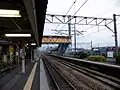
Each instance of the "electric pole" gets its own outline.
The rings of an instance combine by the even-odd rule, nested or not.
[[[68,16],[69,23],[68,24],[68,29],[69,37],[71,40],[71,16]]]
[[[114,27],[115,40],[115,52],[118,56],[118,41],[117,36],[117,32],[116,19],[116,15],[114,13],[113,15]]]
[[[75,54],[76,52],[76,25],[74,23],[74,42]]]
[[[91,52],[92,50],[92,40],[91,42]]]

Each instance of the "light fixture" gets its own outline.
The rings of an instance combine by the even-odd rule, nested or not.
[[[19,10],[12,10],[0,9],[0,17],[21,17],[20,12]]]
[[[35,43],[31,43],[31,45],[35,46],[37,44]]]
[[[21,17],[21,15],[17,14],[19,15],[15,14],[9,14],[11,15],[7,14],[0,14],[0,17]]]
[[[6,37],[31,37],[31,34],[5,34]]]

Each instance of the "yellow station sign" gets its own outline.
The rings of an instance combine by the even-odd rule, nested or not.
[[[14,52],[14,47],[13,46],[9,46],[9,52]]]

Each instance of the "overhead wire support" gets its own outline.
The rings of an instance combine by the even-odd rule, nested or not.
[[[70,11],[77,1],[78,0],[75,0],[68,10],[65,14],[67,15]],[[60,24],[58,24],[56,28],[57,29]]]
[[[75,14],[77,14],[82,7],[86,4],[88,0],[86,0],[77,10],[72,16],[73,16],[74,18]],[[65,25],[61,28],[62,30],[65,26]],[[72,19],[72,18],[71,17],[71,19]],[[69,20],[68,21],[69,23]]]
[[[104,26],[106,27],[111,31],[114,33],[113,29],[112,29],[106,25]]]
[[[74,24],[81,25],[91,25],[100,26],[104,26],[108,24],[108,23],[113,21],[113,19],[111,18],[103,18],[91,17],[77,16],[63,15],[59,15],[55,14],[57,15],[50,14],[46,14],[46,22],[45,20],[46,23],[61,24],[67,24],[71,21],[72,21],[71,24],[74,25]],[[76,22],[74,22],[74,19],[76,19]],[[68,20],[68,19],[70,16],[71,18]]]
[[[114,9],[112,8],[118,4],[115,4],[114,6],[105,10],[103,14],[105,14],[107,10],[107,13],[113,10],[110,9]],[[111,24],[113,21],[110,21],[107,25]],[[100,14],[95,15],[98,16],[102,14]],[[93,28],[93,26],[89,27],[92,28]],[[118,16],[119,16],[119,15],[118,14]],[[88,30],[88,29],[87,28],[87,30]]]

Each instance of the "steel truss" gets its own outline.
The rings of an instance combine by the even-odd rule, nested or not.
[[[93,25],[98,26],[106,26],[114,21],[113,20],[112,18],[104,18],[90,17],[78,16],[64,15],[60,15],[46,14],[46,18],[45,22],[47,23],[60,24],[67,24],[72,23],[70,24],[84,25],[92,25],[95,26]]]
[[[116,51],[115,49],[117,55],[118,53],[118,46],[117,33],[116,18],[116,16],[119,16],[120,18],[120,15],[113,14],[113,18],[104,18],[90,17],[78,16],[64,15],[60,15],[46,14],[46,18],[45,21],[46,23],[59,24],[68,24],[69,30],[69,36],[71,39],[71,25],[74,25],[74,31],[75,45],[75,49],[76,47],[76,32],[75,25],[85,25],[100,26],[104,26],[109,29],[113,34],[114,32],[115,38],[115,45]],[[114,26],[114,29],[110,28],[108,25],[113,22]],[[82,35],[82,33],[80,32],[78,33]]]

